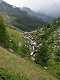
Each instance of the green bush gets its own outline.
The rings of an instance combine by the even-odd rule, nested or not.
[[[49,58],[47,45],[43,44],[43,46],[41,46],[36,55],[36,57],[35,62],[41,65],[42,66],[47,66],[48,64],[48,60]]]
[[[4,47],[8,47],[8,36],[6,30],[6,24],[5,26],[3,18],[4,17],[0,16],[0,45]]]

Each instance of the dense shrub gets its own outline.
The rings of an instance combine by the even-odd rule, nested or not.
[[[8,36],[6,30],[6,24],[5,26],[3,18],[4,17],[0,16],[0,45],[4,47],[8,47]]]
[[[32,34],[34,38],[37,43],[38,47],[39,46],[37,50],[35,58],[35,62],[43,66],[48,66],[48,60],[52,58],[56,60],[53,61],[57,60],[58,62],[60,60],[59,57],[60,53],[60,49],[58,49],[58,46],[60,48],[59,45],[60,47],[59,43],[60,45],[59,41],[59,37],[58,34],[60,34],[56,32],[59,27],[60,23],[59,18],[58,20],[54,22],[51,24],[49,24],[36,31],[37,32]],[[57,41],[58,41],[58,42],[57,43]]]
[[[45,45],[41,46],[42,47],[38,50],[35,58],[36,58],[35,61],[37,63],[41,65],[42,66],[47,66],[48,64],[48,60],[49,58],[47,45],[43,44]]]

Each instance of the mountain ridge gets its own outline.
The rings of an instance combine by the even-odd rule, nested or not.
[[[12,19],[8,22],[10,22],[11,25],[12,23],[12,25],[17,27],[24,31],[30,31],[34,30],[38,28],[37,26],[44,24],[47,24],[45,23],[51,19],[53,18],[43,15],[45,16],[40,15],[40,14],[33,11],[29,8],[23,7],[24,8],[19,8],[15,6],[9,4],[3,1],[0,3],[0,14],[2,11],[3,15],[4,13],[10,17]],[[9,20],[8,18],[7,21]],[[36,24],[37,24],[37,25],[36,26]]]

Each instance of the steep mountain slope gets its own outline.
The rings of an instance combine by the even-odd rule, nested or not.
[[[55,19],[54,18],[54,17],[49,16],[38,11],[39,12],[32,11],[30,8],[24,7],[23,6],[22,10],[26,11],[29,15],[34,16],[38,18],[43,20],[45,22],[49,22]]]
[[[7,3],[3,1],[0,3],[0,11],[3,15],[4,14],[8,15],[11,19],[10,24],[11,24],[23,30],[28,31],[33,30],[37,28],[37,26],[36,27],[32,25],[36,25],[36,24],[39,25],[45,22],[42,20],[42,19],[32,15],[32,16],[27,13],[27,11],[21,10],[21,9],[8,4],[9,3]]]
[[[37,46],[37,52],[39,53],[34,52],[37,54],[33,57],[35,58],[35,61],[33,62],[30,61],[30,58],[34,56],[31,55],[32,56],[28,55],[29,53],[29,49],[28,45],[25,44],[26,40],[25,42],[24,36],[25,38],[24,33],[17,32],[15,27],[8,28],[10,27],[6,26],[7,27],[3,26],[3,24],[0,24],[0,28],[2,26],[5,28],[4,31],[6,30],[6,32],[0,32],[2,33],[6,33],[8,34],[9,38],[8,37],[9,41],[8,39],[9,42],[9,45],[7,46],[9,51],[8,51],[5,49],[0,47],[0,68],[1,68],[8,71],[11,75],[11,73],[13,74],[17,74],[18,72],[18,74],[22,73],[26,76],[31,80],[31,79],[34,80],[60,80],[60,56],[59,58],[60,54],[60,45],[59,47],[60,41],[59,42],[60,37],[60,31],[59,33],[60,27],[60,19],[58,19],[58,20],[53,23],[55,24],[48,25],[41,28],[37,31],[37,30],[33,32],[24,32],[28,34],[28,37],[26,34],[26,38],[30,38],[31,41],[30,33],[32,35],[32,39],[39,45],[35,46],[35,50]],[[2,38],[3,36],[2,40],[5,41],[3,40],[7,40],[7,38],[4,38],[4,36],[8,36],[7,35],[3,35]],[[34,64],[34,62],[35,62],[41,65],[42,66],[43,64],[43,67],[38,66],[40,65]],[[1,18],[0,22],[3,22],[2,17],[0,17]],[[31,47],[32,44],[28,42],[28,43]],[[21,57],[25,57],[26,58],[22,58],[19,56],[24,55]],[[28,50],[27,52],[27,48],[28,46]],[[3,46],[6,44],[4,43],[5,44],[1,46]],[[50,57],[49,58],[49,59],[46,58]],[[35,44],[34,41],[33,43]],[[58,33],[59,35],[57,35]],[[0,38],[1,39],[1,35]],[[53,69],[53,73],[52,71]]]
[[[46,71],[39,67],[37,66],[39,65],[36,65],[29,61],[19,57],[20,56],[16,56],[16,55],[9,52],[3,48],[0,47],[0,68],[7,70],[10,74],[16,74],[14,75],[18,74],[22,74],[22,73],[28,77],[29,79],[30,80],[57,80],[57,79]],[[18,80],[18,78],[16,79]]]

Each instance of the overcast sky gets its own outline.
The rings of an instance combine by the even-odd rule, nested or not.
[[[3,0],[13,5],[20,7],[28,7],[36,11],[40,10],[40,11],[45,13],[50,14],[54,13],[59,14],[58,11],[60,12],[60,0]]]

